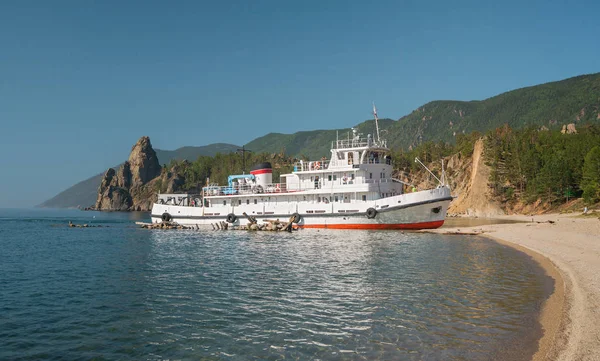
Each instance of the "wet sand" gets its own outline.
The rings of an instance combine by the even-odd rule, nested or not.
[[[467,227],[445,227],[435,230],[434,233],[463,232],[479,233],[494,240],[518,249],[528,254],[541,265],[555,281],[554,292],[543,305],[540,320],[544,333],[538,344],[538,349],[532,360],[600,360],[600,220],[598,216],[585,218],[568,215],[551,214],[536,216],[505,216],[498,219],[509,221],[513,220],[519,223],[490,224]]]

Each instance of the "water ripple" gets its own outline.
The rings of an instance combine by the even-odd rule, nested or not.
[[[520,355],[509,354],[511,359],[527,358],[536,337],[536,314],[552,283],[529,258],[513,250],[483,239],[391,232],[304,231],[287,234],[231,232],[149,231],[130,227],[128,220],[112,215],[107,229],[74,230],[50,225],[74,216],[69,214],[58,217],[29,217],[25,232],[10,232],[0,242],[0,343],[0,359],[234,359],[405,359],[505,359],[505,349],[526,348]],[[5,229],[24,227],[19,217],[0,216]]]

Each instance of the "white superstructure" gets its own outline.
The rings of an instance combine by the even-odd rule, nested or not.
[[[181,194],[161,194],[152,209],[152,221],[172,220],[185,225],[209,226],[220,221],[226,221],[234,226],[248,223],[243,213],[254,217],[260,222],[265,219],[286,221],[293,215],[299,227],[311,228],[366,229],[414,229],[437,228],[443,225],[449,203],[452,199],[449,188],[443,183],[432,189],[403,193],[403,183],[392,177],[392,163],[385,141],[368,136],[364,139],[354,129],[352,137],[344,140],[338,140],[332,143],[330,159],[296,162],[293,173],[281,175],[279,183],[272,183],[272,171],[270,163],[263,163],[254,167],[250,174],[229,176],[228,186],[207,185],[200,196]]]

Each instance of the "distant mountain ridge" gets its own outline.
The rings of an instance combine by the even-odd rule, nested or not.
[[[407,149],[427,141],[438,141],[453,142],[456,136],[463,133],[468,134],[476,130],[483,133],[506,124],[514,128],[529,126],[559,127],[571,123],[578,125],[589,123],[600,123],[600,73],[596,73],[514,90],[480,101],[463,101],[441,100],[429,102],[397,120],[381,119],[379,123],[381,136],[387,140],[390,147]],[[283,151],[291,156],[305,156],[312,158],[329,157],[330,144],[337,138],[344,139],[351,132],[351,128],[334,130],[301,131],[292,134],[270,133],[249,142],[245,147],[255,152],[265,152],[274,153]],[[103,174],[99,174],[75,185],[40,205],[44,207],[67,207],[88,206],[94,203],[96,192]],[[173,159],[194,161],[200,155],[210,155],[235,151],[239,147],[229,144],[220,143],[197,147],[183,147],[173,151],[155,150],[161,164],[169,163]],[[354,127],[364,134],[375,134],[374,119],[362,122]]]

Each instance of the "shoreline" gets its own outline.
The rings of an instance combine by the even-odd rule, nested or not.
[[[543,333],[542,337],[538,340],[537,349],[531,360],[600,360],[600,220],[596,217],[576,217],[572,215],[547,214],[535,216],[500,216],[498,220],[515,221],[520,223],[504,223],[462,227],[455,226],[433,230],[431,233],[450,234],[477,234],[499,243],[516,249],[528,255],[543,268],[546,274],[554,279],[554,289],[548,298],[543,302],[539,318]]]
[[[552,360],[556,360],[565,342],[564,338],[565,326],[568,322],[565,296],[566,298],[567,293],[565,289],[566,285],[558,267],[548,258],[542,254],[517,244],[489,235],[485,234],[482,236],[500,244],[510,247],[526,254],[543,269],[546,274],[554,280],[554,284],[552,292],[547,299],[543,302],[538,319],[543,331],[542,337],[538,340],[537,349],[532,358],[533,361]]]

